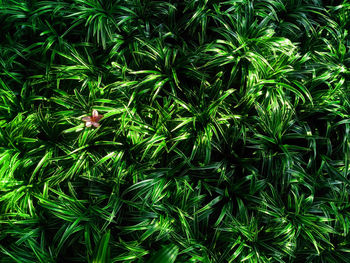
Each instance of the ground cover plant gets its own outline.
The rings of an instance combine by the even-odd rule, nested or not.
[[[0,0],[0,262],[36,263],[65,262],[253,262],[320,262],[329,263],[350,262],[350,207],[349,202],[350,180],[350,52],[350,1],[292,0],[167,0],[86,0],[24,1]]]

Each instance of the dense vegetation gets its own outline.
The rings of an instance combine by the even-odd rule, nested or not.
[[[350,1],[294,0],[172,0],[164,1],[142,0],[79,0],[25,1],[1,0],[0,8],[0,262],[36,263],[69,262],[253,262],[320,262],[329,263],[350,262],[350,165],[350,36]],[[83,117],[91,116],[93,109],[104,115],[98,127],[86,127]]]

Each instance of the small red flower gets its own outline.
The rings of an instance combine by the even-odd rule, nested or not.
[[[97,110],[93,110],[92,112],[92,116],[83,117],[82,120],[86,122],[86,124],[85,122],[86,127],[91,127],[92,125],[96,127],[98,127],[100,126],[99,121],[102,117],[103,119],[103,115],[100,115]]]

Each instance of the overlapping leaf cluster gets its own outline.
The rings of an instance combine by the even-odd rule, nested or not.
[[[350,146],[350,37],[350,1],[292,0],[186,0],[182,1],[128,0],[85,0],[25,1],[1,0],[0,8],[0,262],[271,262],[350,262],[350,208],[349,204]],[[99,128],[85,128],[81,118],[90,115],[93,109],[104,115]]]

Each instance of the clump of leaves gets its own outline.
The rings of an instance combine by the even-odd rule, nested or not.
[[[242,1],[188,0],[183,1],[99,0],[22,1],[4,0],[0,2],[0,24],[3,33],[0,37],[0,262],[163,262],[350,262],[349,205],[350,177],[350,43],[349,32],[350,2],[311,0]]]

